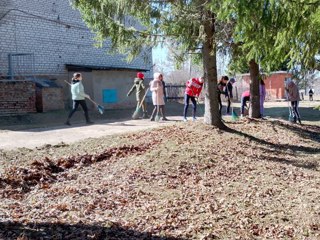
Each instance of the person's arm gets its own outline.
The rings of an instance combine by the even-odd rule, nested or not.
[[[134,90],[136,86],[134,85],[136,84],[134,84],[127,94],[127,96],[130,96],[131,94]]]
[[[233,98],[233,94],[232,91],[233,87],[231,82],[230,81],[227,85],[228,97],[232,99]]]
[[[191,79],[187,81],[186,85],[187,87],[191,87],[192,85],[192,79]]]
[[[167,101],[167,97],[166,86],[164,81],[162,81],[163,87],[164,98],[165,102]]]
[[[141,81],[139,85],[140,85],[142,89],[145,89],[144,81]]]
[[[90,98],[90,96],[89,95],[85,93],[83,84],[80,82],[77,87],[76,89],[78,94],[80,95],[78,96],[81,96],[85,98]]]
[[[153,91],[157,91],[158,90],[158,86],[153,80],[150,84],[150,90]]]

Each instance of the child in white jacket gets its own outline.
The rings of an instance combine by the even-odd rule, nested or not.
[[[82,108],[83,109],[87,125],[88,124],[92,124],[94,123],[90,121],[88,113],[88,108],[86,104],[85,98],[89,98],[91,97],[84,92],[84,87],[82,83],[82,77],[81,73],[74,73],[72,80],[71,89],[72,98],[73,102],[73,107],[68,116],[67,120],[65,124],[67,125],[71,125],[70,120],[72,116],[76,111],[78,108],[80,104]]]

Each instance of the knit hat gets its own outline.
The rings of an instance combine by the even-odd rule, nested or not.
[[[137,74],[137,78],[144,79],[144,74],[142,72],[138,72]]]

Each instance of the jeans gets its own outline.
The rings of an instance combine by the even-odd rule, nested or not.
[[[298,109],[298,101],[291,101],[291,112],[293,117],[293,121],[296,122],[298,120],[300,123],[300,115]]]
[[[246,103],[250,100],[250,97],[242,97],[241,100],[241,114],[244,114],[244,108],[248,106],[247,105]]]
[[[193,118],[197,117],[196,116],[196,110],[197,106],[195,98],[196,97],[190,96],[187,94],[185,94],[184,101],[185,107],[184,105],[184,110],[183,115],[185,119],[187,116],[187,112],[189,105],[189,101],[191,98],[191,101],[193,105]]]

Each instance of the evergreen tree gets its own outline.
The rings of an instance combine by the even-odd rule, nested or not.
[[[233,29],[230,41],[231,52],[233,53],[234,66],[243,66],[244,61],[248,63],[251,79],[250,91],[251,91],[252,110],[251,117],[260,117],[259,106],[259,65],[266,71],[277,68],[284,62],[290,59],[288,66],[292,66],[295,64],[301,64],[309,66],[313,64],[315,55],[318,52],[320,40],[320,31],[319,24],[320,20],[319,9],[319,1],[309,0],[297,0],[293,1],[281,0],[263,0],[259,1],[247,0],[225,0],[222,4],[218,18],[232,23]]]
[[[214,12],[215,5],[205,0],[158,0],[160,1],[144,0],[135,1],[129,0],[73,0],[74,6],[79,9],[85,22],[96,35],[96,39],[101,46],[107,38],[112,42],[112,49],[128,55],[129,61],[149,47],[153,47],[164,41],[165,39],[171,41],[175,47],[179,49],[182,54],[177,57],[181,61],[185,60],[190,52],[197,52],[200,54],[203,64],[205,79],[205,123],[221,128],[225,127],[219,114],[217,85],[216,44],[216,16]]]

